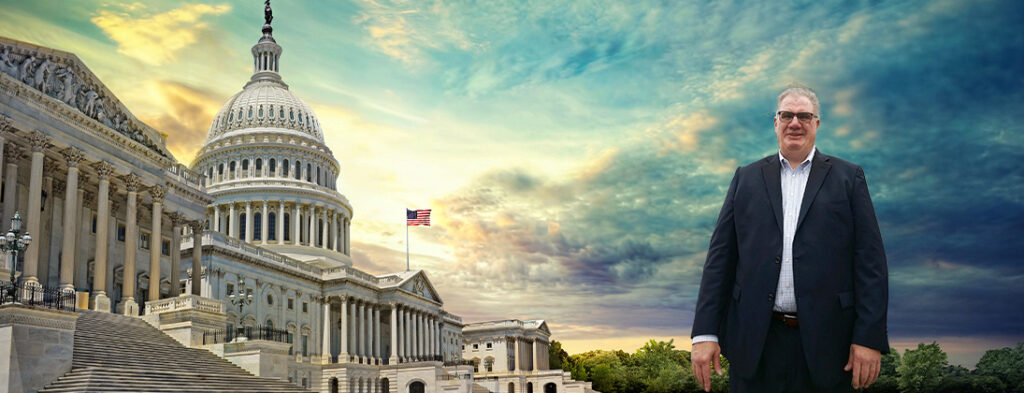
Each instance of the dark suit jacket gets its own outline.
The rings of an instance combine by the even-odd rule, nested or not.
[[[801,206],[793,244],[793,270],[800,334],[812,379],[820,387],[831,387],[841,382],[852,342],[887,353],[889,348],[886,325],[888,286],[886,260],[881,238],[862,167],[818,152],[814,156]],[[775,154],[736,170],[711,239],[702,279],[691,335],[716,334],[723,352],[730,362],[730,372],[749,379],[756,372],[768,331],[780,272],[783,247],[783,214],[779,156]]]

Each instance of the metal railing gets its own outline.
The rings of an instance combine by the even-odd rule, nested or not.
[[[0,304],[17,303],[29,306],[36,307],[67,311],[76,311],[76,293],[70,292],[55,288],[49,288],[33,285],[28,285],[24,282],[17,282],[12,291],[12,284],[8,281],[0,281]]]
[[[228,343],[239,337],[243,337],[250,340],[262,340],[288,343],[288,331],[266,326],[259,325],[255,327],[245,326],[247,327],[239,327],[233,330],[226,329],[222,330],[204,332],[203,337],[203,344],[209,344]]]
[[[449,360],[444,362],[444,366],[448,367],[449,366],[472,366],[474,365],[473,361],[469,360],[459,359],[461,360]]]

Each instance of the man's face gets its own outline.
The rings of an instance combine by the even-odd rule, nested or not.
[[[774,120],[775,129],[780,150],[785,154],[789,153],[805,157],[815,144],[816,132],[821,121],[816,117],[812,118],[810,122],[806,123],[801,122],[799,118],[795,117],[788,122],[781,120],[777,114]],[[787,95],[780,103],[777,111],[786,111],[796,113],[806,112],[815,113],[811,101],[807,97],[796,95]]]

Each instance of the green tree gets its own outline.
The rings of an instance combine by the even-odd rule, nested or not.
[[[989,350],[984,354],[975,367],[975,374],[983,376],[992,376],[1001,380],[1007,387],[1019,392],[1024,392],[1020,387],[1024,387],[1024,342],[1019,342],[1014,349],[1009,347],[999,349]]]
[[[942,377],[943,367],[948,365],[947,356],[941,349],[937,343],[928,344],[920,343],[916,350],[906,350],[900,363],[897,367],[899,390],[903,392],[931,392],[935,391]]]
[[[552,340],[548,348],[549,352],[549,369],[553,370],[560,369],[568,371],[563,365],[568,365],[569,354],[563,349],[561,343],[555,340]]]

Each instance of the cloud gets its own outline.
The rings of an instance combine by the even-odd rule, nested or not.
[[[478,46],[467,35],[453,24],[452,19],[456,10],[441,1],[417,2],[361,0],[362,11],[353,18],[355,24],[363,26],[368,35],[370,45],[378,51],[409,65],[421,65],[429,61],[425,52],[432,50],[446,49],[468,50]]]
[[[142,16],[132,14],[144,8],[136,4],[126,8],[127,12],[118,12],[107,10],[102,10],[90,20],[108,36],[118,44],[118,52],[151,65],[158,65],[175,60],[177,52],[197,41],[198,32],[207,28],[207,23],[200,20],[207,15],[218,15],[226,13],[232,9],[230,5],[185,4],[179,8],[162,13]]]
[[[156,115],[139,117],[144,122],[167,135],[167,147],[181,162],[190,163],[196,153],[206,141],[206,135],[213,118],[222,105],[221,99],[214,93],[173,81],[160,80],[150,82],[151,90],[163,105],[161,114]]]

